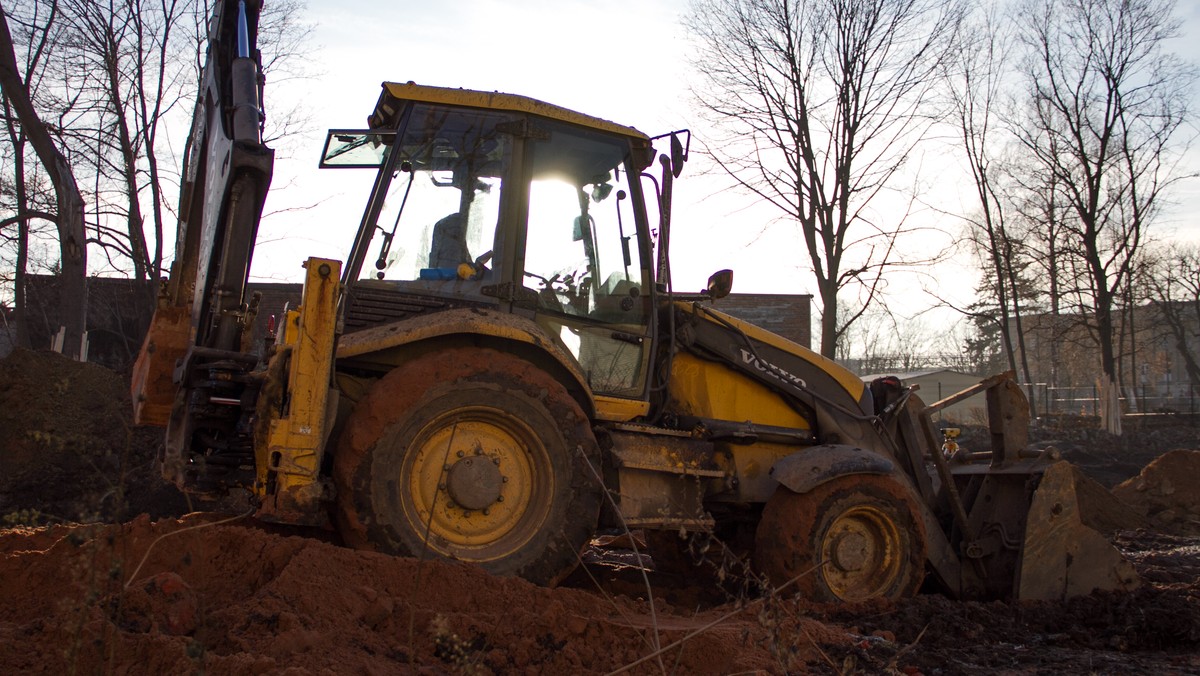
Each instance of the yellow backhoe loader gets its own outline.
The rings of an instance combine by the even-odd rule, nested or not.
[[[986,396],[994,445],[987,464],[951,464],[944,457],[929,413],[957,398],[928,406],[894,378],[867,385],[847,370],[799,345],[718,311],[732,273],[717,272],[704,292],[682,293],[672,287],[669,253],[672,187],[688,156],[687,130],[658,136],[521,96],[387,82],[364,128],[330,130],[319,162],[324,169],[370,169],[375,177],[345,262],[308,258],[302,304],[286,311],[269,345],[253,345],[249,337],[260,305],[245,285],[273,160],[261,137],[263,83],[255,44],[261,0],[216,2],[203,81],[185,163],[176,258],[137,364],[133,387],[137,421],[167,428],[162,473],[187,491],[207,495],[248,488],[262,519],[294,523],[334,523],[347,545],[399,555],[428,555],[473,562],[492,572],[555,585],[577,565],[579,553],[600,527],[738,535],[762,575],[822,601],[899,598],[928,587],[958,597],[1052,598],[1137,585],[1129,563],[1081,521],[1070,467],[1025,448],[1029,407],[1010,376],[995,377],[972,389]]]

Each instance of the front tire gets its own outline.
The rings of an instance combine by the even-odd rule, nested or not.
[[[379,380],[350,416],[334,459],[334,476],[338,489],[336,519],[347,545],[405,556],[430,556],[474,562],[494,574],[519,576],[538,584],[553,585],[570,573],[596,527],[602,491],[587,463],[599,470],[599,451],[586,416],[561,384],[526,361],[494,350],[464,348],[441,351],[401,366]]]
[[[792,589],[802,596],[819,602],[858,602],[878,598],[896,600],[914,595],[923,581],[927,542],[918,507],[909,489],[891,477],[870,475],[851,475],[830,480],[801,495],[781,486],[766,504],[756,535],[755,565],[777,587],[795,579]]]

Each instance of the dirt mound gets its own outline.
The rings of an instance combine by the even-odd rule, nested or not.
[[[1200,535],[1200,484],[1197,480],[1200,475],[1200,451],[1188,451],[1178,450],[1166,453],[1146,465],[1138,475],[1123,482],[1113,489],[1113,494],[1127,504],[1148,517],[1153,525],[1167,533],[1179,535]]]
[[[655,641],[663,647],[726,617],[702,635],[662,654],[665,669],[677,673],[725,673],[796,668],[820,657],[813,646],[851,642],[845,631],[797,615],[777,614],[770,624],[760,621],[761,606],[693,611],[621,597],[614,598],[574,589],[547,589],[512,578],[495,578],[472,566],[436,561],[420,561],[346,549],[310,538],[278,536],[247,525],[207,523],[211,516],[194,515],[183,520],[152,523],[144,517],[122,526],[64,526],[0,533],[0,661],[8,672],[43,672],[244,673],[394,673],[402,664],[422,673],[571,673],[611,671],[652,654]],[[657,657],[634,673],[661,672]]]
[[[495,578],[470,565],[402,558],[345,549],[314,538],[273,534],[251,520],[220,523],[213,514],[153,522],[144,517],[124,525],[61,526],[0,531],[0,666],[8,673],[370,673],[605,673],[635,664],[630,673],[972,673],[977,671],[1146,674],[1197,673],[1200,667],[1200,539],[1132,532],[1119,541],[1149,584],[1131,594],[1098,594],[1064,603],[961,603],[931,594],[897,604],[875,603],[843,607],[816,606],[794,599],[771,597],[700,609],[612,594],[604,587],[546,589],[513,578]]]
[[[184,513],[187,504],[177,490],[160,480],[154,465],[162,430],[132,428],[128,389],[125,378],[101,366],[73,361],[53,352],[39,352],[17,349],[0,362],[0,513],[12,523],[44,523],[50,521],[120,520],[144,512],[160,516]]]

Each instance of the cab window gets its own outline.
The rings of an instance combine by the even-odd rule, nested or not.
[[[629,395],[640,393],[648,354],[649,296],[647,292],[649,275],[641,251],[629,178],[630,150],[625,139],[562,126],[550,126],[549,137],[534,142],[522,284],[536,294],[540,320],[576,357],[597,392]]]

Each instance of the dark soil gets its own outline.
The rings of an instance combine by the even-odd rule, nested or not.
[[[826,620],[853,625],[854,633],[886,636],[893,641],[861,643],[842,653],[869,673],[884,666],[903,650],[906,662],[928,674],[997,673],[1132,674],[1192,674],[1200,672],[1200,538],[1180,538],[1144,531],[1123,533],[1115,544],[1134,562],[1144,586],[1130,593],[1106,592],[1060,602],[993,603],[957,602],[935,595],[921,596],[892,606],[836,609],[825,615]]]
[[[178,515],[190,510],[183,494],[160,479],[155,463],[163,435],[161,430],[133,428],[128,380],[99,365],[75,362],[56,353],[17,349],[0,362],[0,513],[13,521],[27,524],[84,521],[118,521],[146,513],[154,517]]]

